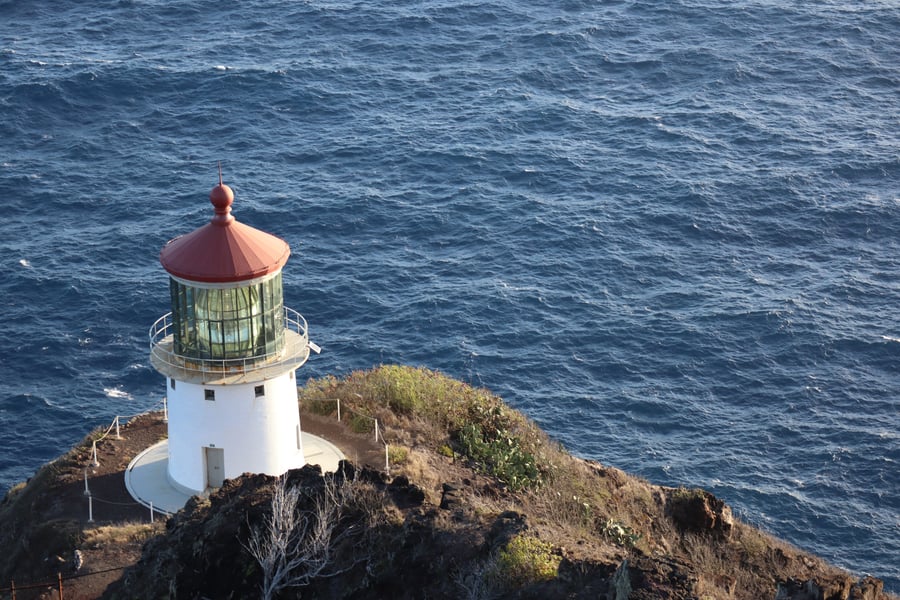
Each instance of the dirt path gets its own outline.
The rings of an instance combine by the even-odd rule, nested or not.
[[[69,556],[57,557],[57,565],[37,580],[55,579],[58,570],[64,577],[65,599],[70,600],[91,600],[99,597],[109,584],[120,577],[122,570],[139,559],[144,537],[162,529],[165,518],[156,514],[154,528],[149,528],[150,510],[135,502],[125,487],[124,474],[131,460],[146,448],[167,437],[167,425],[160,411],[141,415],[120,426],[121,439],[116,439],[114,427],[97,445],[97,465],[93,466],[93,457],[90,445],[81,447],[65,460],[60,462],[57,483],[49,497],[42,499],[34,514],[39,521],[62,520],[76,523],[87,535],[93,534],[103,527],[133,525],[144,532],[132,538],[125,536],[113,543],[84,544],[81,549],[84,565],[78,572],[74,570]],[[355,434],[334,417],[315,415],[304,411],[301,415],[303,431],[323,438],[336,445],[350,461],[358,465],[367,464],[376,468],[384,466],[384,446],[375,442],[372,434]],[[45,587],[44,592],[32,597],[54,598],[59,594]],[[88,496],[85,492],[85,476],[90,494],[93,522],[89,522],[90,510]],[[29,597],[21,593],[20,598]]]

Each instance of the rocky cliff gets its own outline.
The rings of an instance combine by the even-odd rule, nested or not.
[[[738,520],[723,501],[700,489],[658,487],[614,468],[572,457],[527,419],[493,395],[425,369],[389,366],[310,382],[299,391],[305,426],[324,422],[352,461],[342,463],[339,473],[323,475],[311,466],[279,478],[251,474],[228,482],[206,500],[195,499],[145,541],[139,560],[115,577],[103,598],[545,598],[668,599],[895,600],[874,577],[859,579]],[[21,489],[0,509],[0,531],[8,527],[2,516],[16,513],[16,499],[36,497]],[[0,575],[7,579],[25,565],[12,561]],[[344,417],[339,428],[333,412],[340,398]],[[373,448],[373,417],[379,422],[379,445]],[[79,536],[71,531],[65,543],[80,544]],[[91,529],[78,522],[69,529]]]

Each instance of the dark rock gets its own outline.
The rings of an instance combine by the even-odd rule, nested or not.
[[[692,565],[682,560],[670,557],[661,557],[651,558],[643,556],[636,556],[627,562],[628,582],[632,591],[627,595],[627,600],[696,600],[694,589],[699,580]],[[623,600],[621,596],[612,596],[617,600]],[[619,589],[626,589],[623,581]]]
[[[620,565],[616,570],[610,580],[606,600],[628,600],[632,591],[627,558]]]
[[[775,600],[879,600],[883,598],[883,580],[867,576],[854,583],[849,577],[840,577],[825,581],[817,581],[812,579],[804,580],[790,578],[783,582],[778,583]]]
[[[338,464],[337,473],[349,480],[355,479],[356,475],[356,467],[350,462],[344,459],[341,459]]]
[[[730,538],[734,523],[731,509],[724,502],[705,490],[698,489],[692,490],[679,489],[673,492],[669,501],[669,512],[670,516],[677,526],[683,530],[701,533],[714,533],[720,535],[726,539]]]
[[[866,576],[852,586],[850,596],[850,600],[877,600],[882,597],[884,584],[882,580],[870,576]]]
[[[527,520],[526,516],[515,511],[505,511],[498,516],[492,525],[486,540],[491,549],[497,549],[506,546],[512,538],[528,529]]]
[[[425,492],[419,486],[410,483],[407,477],[402,475],[394,478],[388,487],[397,506],[401,508],[406,508],[420,506],[425,502]]]
[[[461,507],[461,500],[459,489],[455,486],[448,483],[442,483],[442,496],[440,504],[440,508],[446,510],[450,510]]]
[[[775,600],[822,600],[821,590],[814,581],[810,580],[802,581],[791,578],[784,582],[779,582],[777,586]]]

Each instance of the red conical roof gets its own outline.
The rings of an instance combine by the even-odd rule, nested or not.
[[[231,189],[222,183],[221,182],[210,192],[210,201],[215,208],[215,214],[209,223],[190,233],[176,238],[166,244],[160,254],[160,263],[172,275],[185,280],[210,283],[223,283],[248,280],[274,272],[283,267],[290,254],[289,245],[282,239],[236,221],[230,213],[234,195]]]

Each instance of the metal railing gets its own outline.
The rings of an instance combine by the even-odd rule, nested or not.
[[[275,373],[298,367],[305,363],[309,356],[310,348],[306,320],[297,312],[284,306],[284,343],[281,349],[275,352],[232,359],[219,359],[188,357],[177,353],[174,346],[174,326],[171,312],[159,318],[149,329],[151,362],[155,368],[168,376],[183,380],[207,382],[226,380],[241,380],[247,374],[266,377]]]

